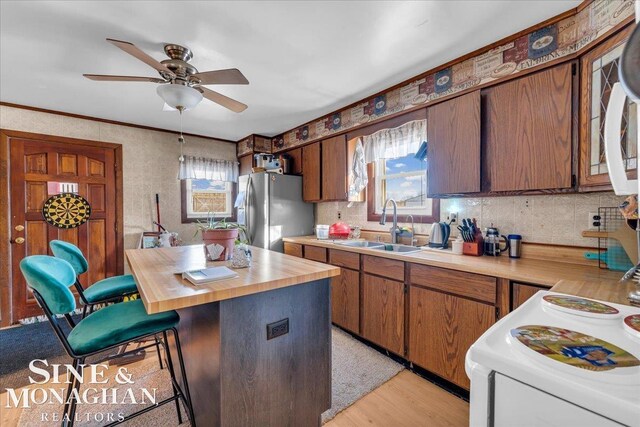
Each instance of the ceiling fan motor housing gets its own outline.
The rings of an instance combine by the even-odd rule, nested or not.
[[[177,77],[177,83],[187,84],[190,76],[195,75],[198,71],[194,66],[188,63],[193,57],[193,54],[191,50],[185,47],[175,44],[167,44],[164,48],[165,53],[171,58],[160,62],[171,70]]]

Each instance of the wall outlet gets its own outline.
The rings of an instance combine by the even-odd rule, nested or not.
[[[450,222],[452,224],[456,224],[457,222],[458,217],[458,213],[456,212],[450,212],[448,217],[447,218]]]
[[[337,214],[338,220],[341,220],[341,211],[337,211]]]
[[[588,222],[587,229],[590,230],[597,230],[601,224],[601,218],[598,212],[589,212],[588,217]]]

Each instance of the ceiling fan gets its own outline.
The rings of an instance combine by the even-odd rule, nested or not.
[[[106,38],[107,41],[155,69],[159,72],[161,78],[153,77],[122,76],[112,75],[82,74],[89,79],[99,81],[148,82],[161,84],[157,89],[158,95],[171,107],[181,111],[190,109],[196,106],[204,97],[228,109],[237,113],[244,111],[247,105],[205,87],[202,85],[225,84],[250,84],[244,76],[237,68],[200,72],[188,62],[194,57],[190,49],[176,44],[168,44],[164,46],[164,52],[170,58],[160,61],[156,60],[130,42]]]

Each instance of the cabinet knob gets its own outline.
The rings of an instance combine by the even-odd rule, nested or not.
[[[15,230],[20,232],[24,230],[26,228],[22,225],[18,225],[14,227]]]
[[[26,241],[25,240],[23,237],[19,237],[11,241],[11,243],[22,244]]]

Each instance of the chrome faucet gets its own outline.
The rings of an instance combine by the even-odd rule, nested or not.
[[[392,202],[393,208],[393,223],[392,227],[390,231],[391,235],[391,240],[393,244],[397,244],[397,237],[399,233],[397,222],[397,204],[395,200],[390,198],[385,201],[383,208],[380,221],[380,225],[386,225],[386,208],[389,202]]]

